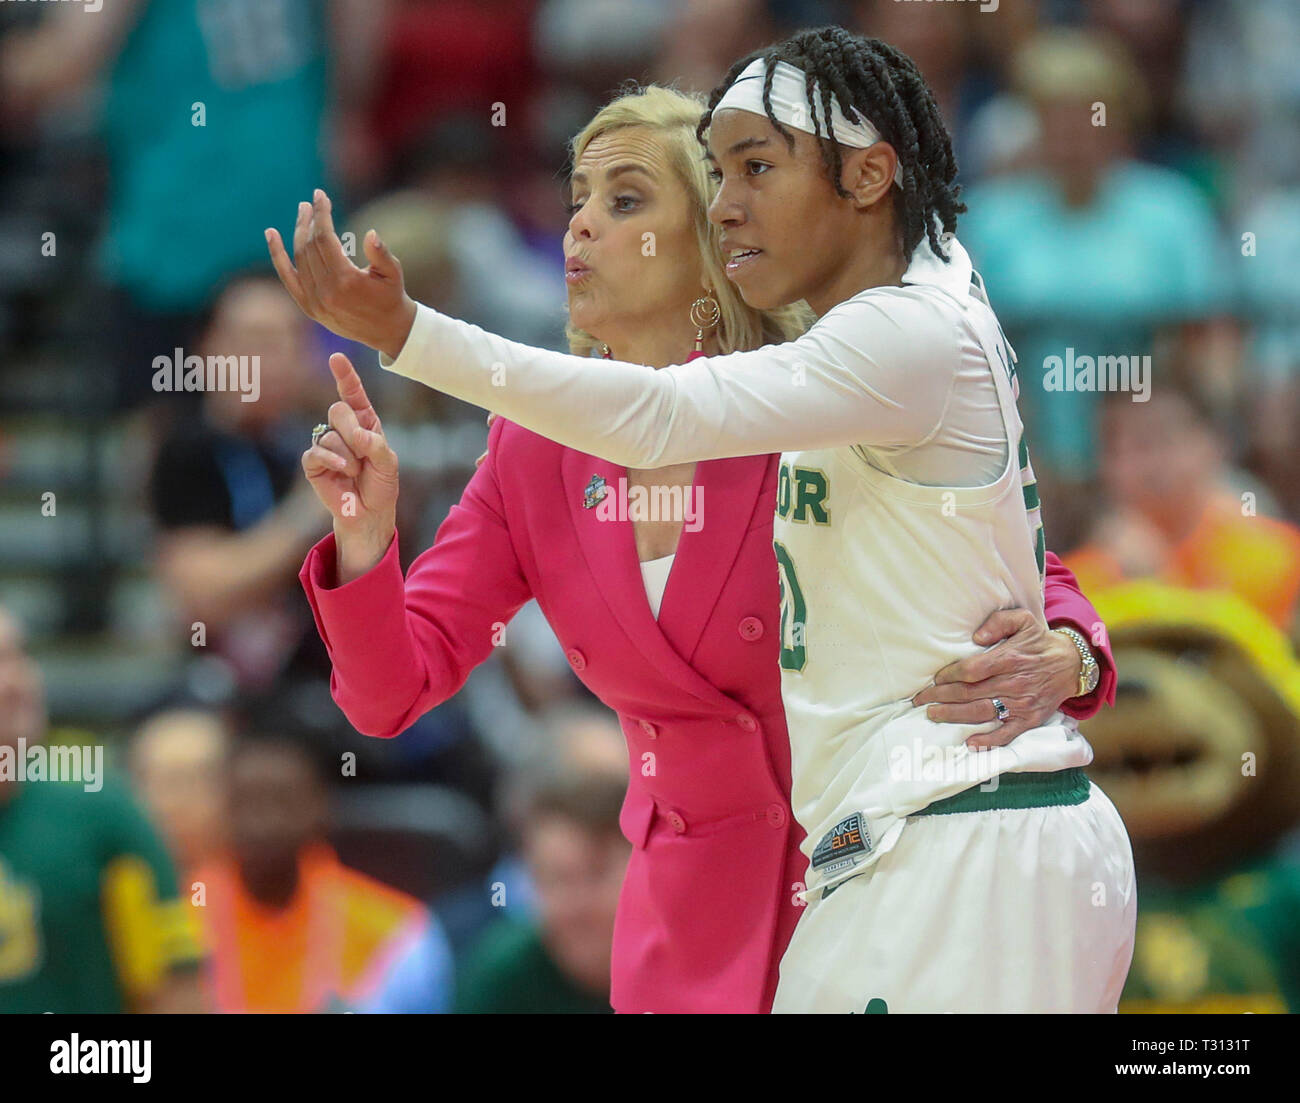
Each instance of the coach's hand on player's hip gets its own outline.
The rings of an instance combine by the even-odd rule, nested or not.
[[[341,585],[365,573],[383,558],[395,534],[396,504],[398,493],[398,458],[387,441],[379,419],[350,360],[339,352],[328,360],[341,399],[330,406],[326,420],[330,427],[302,455],[303,469],[313,489],[333,516],[337,561],[337,584]]]
[[[991,613],[972,638],[988,649],[943,668],[935,676],[934,683],[912,698],[914,705],[928,705],[927,716],[936,721],[958,723],[986,723],[998,717],[992,699],[999,698],[1010,715],[996,730],[966,740],[969,747],[1003,746],[1020,733],[1044,723],[1078,688],[1081,659],[1077,648],[1066,638],[1050,630],[1025,609],[1011,609]]]
[[[318,188],[312,202],[300,202],[293,243],[293,260],[289,258],[278,232],[270,227],[264,232],[278,277],[302,310],[309,316],[341,336],[363,343],[395,359],[399,354],[416,316],[416,303],[405,294],[401,265],[373,230],[366,233],[363,245],[370,266],[361,270],[347,256],[333,226],[330,199]]]

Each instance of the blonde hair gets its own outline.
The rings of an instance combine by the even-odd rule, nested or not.
[[[653,84],[627,91],[602,108],[571,142],[572,159],[575,165],[591,142],[612,130],[639,125],[653,131],[662,143],[670,164],[691,199],[693,222],[707,282],[720,306],[720,318],[714,333],[721,353],[751,350],[766,344],[788,341],[804,333],[814,320],[811,310],[802,302],[773,310],[759,310],[748,305],[726,276],[719,235],[708,219],[707,211],[715,190],[702,157],[695,129],[707,105],[701,98],[670,88]],[[566,330],[571,352],[587,355],[600,345],[598,339],[570,324]]]

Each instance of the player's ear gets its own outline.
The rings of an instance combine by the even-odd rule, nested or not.
[[[893,182],[898,160],[897,152],[890,143],[881,140],[864,149],[842,150],[842,162],[841,183],[853,198],[854,205],[860,209],[870,207],[888,195]]]

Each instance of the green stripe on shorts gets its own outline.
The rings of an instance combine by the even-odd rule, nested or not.
[[[1080,804],[1088,799],[1091,783],[1082,768],[1076,767],[1050,772],[1016,772],[997,775],[997,788],[987,791],[981,789],[986,782],[932,803],[909,816],[936,815],[1004,809],[1017,809]]]

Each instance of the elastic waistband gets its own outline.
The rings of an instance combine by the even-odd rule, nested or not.
[[[1080,804],[1088,799],[1091,783],[1081,766],[1056,771],[1003,773],[996,776],[997,788],[984,791],[985,782],[935,802],[908,816],[938,815],[1004,809],[1017,809]]]

